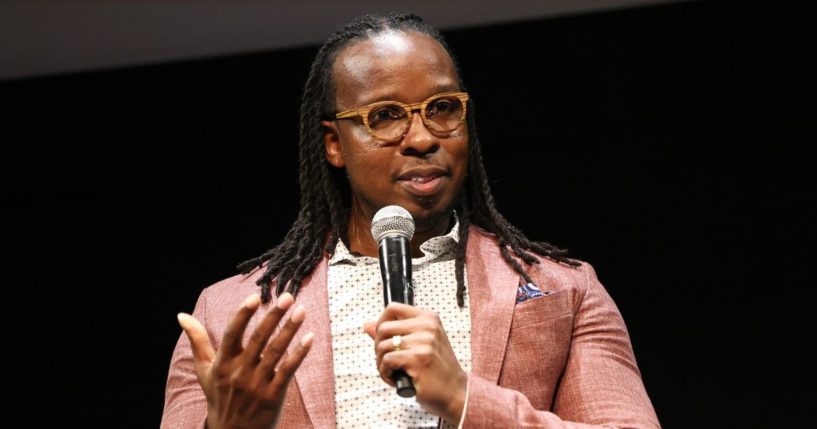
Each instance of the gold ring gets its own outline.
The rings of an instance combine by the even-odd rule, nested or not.
[[[401,348],[402,340],[401,335],[396,335],[392,337],[392,343],[394,347],[394,351],[398,351],[402,349]]]

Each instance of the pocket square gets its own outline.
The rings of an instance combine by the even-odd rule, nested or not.
[[[527,283],[519,286],[516,295],[516,303],[518,304],[527,300],[544,296],[549,294],[550,292],[545,291],[541,291],[535,284],[531,283]]]

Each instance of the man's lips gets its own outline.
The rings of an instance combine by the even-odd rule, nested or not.
[[[434,179],[436,177],[448,175],[448,170],[438,167],[417,167],[401,172],[396,179],[401,180],[422,181]]]
[[[432,167],[434,168],[418,168],[409,170],[399,175],[398,180],[403,188],[411,194],[419,196],[428,196],[437,192],[443,185],[447,176],[447,171],[440,168]]]

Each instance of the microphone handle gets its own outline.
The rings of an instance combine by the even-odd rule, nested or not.
[[[384,306],[394,301],[413,305],[413,287],[411,279],[411,260],[409,242],[406,238],[398,235],[388,235],[380,240],[379,247],[379,259],[384,291]],[[392,372],[391,379],[395,382],[397,394],[402,397],[407,398],[415,396],[416,392],[411,378],[401,368]]]
[[[406,398],[414,397],[416,393],[411,377],[407,374],[402,369],[398,369],[392,372],[391,379],[395,382],[396,386],[396,391],[399,396]]]

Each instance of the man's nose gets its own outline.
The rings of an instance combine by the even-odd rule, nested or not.
[[[439,147],[439,143],[438,139],[425,124],[420,113],[416,111],[411,114],[409,121],[409,127],[400,145],[401,152],[406,155],[425,155],[435,152]]]

